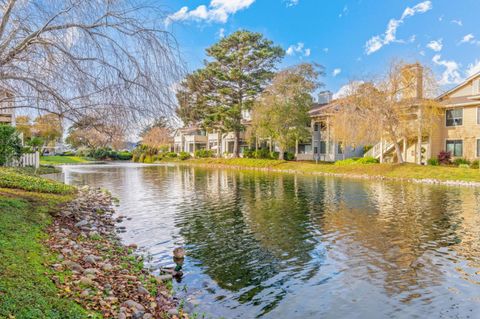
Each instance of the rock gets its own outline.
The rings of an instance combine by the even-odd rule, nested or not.
[[[62,271],[63,269],[63,265],[61,264],[53,264],[52,267],[55,271]]]
[[[95,275],[99,273],[99,270],[95,268],[88,268],[84,270],[84,274],[87,275]]]
[[[113,296],[109,296],[111,297],[107,297],[105,300],[113,304],[118,302],[118,298],[117,298]]]
[[[92,255],[89,255],[85,256],[83,260],[87,263],[94,264],[100,260],[101,260],[101,258],[97,256]]]
[[[167,313],[172,316],[175,316],[179,314],[178,310],[176,308],[172,308],[168,310]]]
[[[142,319],[144,315],[144,311],[138,310],[136,311],[134,311],[132,318],[135,319]]]
[[[91,290],[87,289],[83,291],[82,292],[80,295],[82,297],[88,297],[90,295],[90,291]]]
[[[134,250],[138,248],[138,245],[134,244],[131,244],[126,247],[129,248],[134,249]]]
[[[156,276],[155,278],[158,284],[162,283],[172,280],[172,275],[166,274],[168,275],[164,275]]]
[[[72,255],[73,253],[73,251],[72,250],[67,248],[63,248],[61,251],[61,252],[63,256],[68,255]]]
[[[151,294],[150,293],[147,289],[142,286],[140,286],[137,288],[137,292],[141,294],[147,295]]]
[[[185,255],[185,251],[183,247],[178,247],[174,249],[173,252],[175,258],[183,259]]]
[[[118,319],[127,319],[127,317],[125,313],[124,312],[120,312],[118,316]]]
[[[82,266],[75,262],[69,260],[65,260],[62,264],[69,269],[75,271],[84,273],[83,272],[84,270]]]
[[[132,275],[124,275],[123,277],[128,280],[136,281],[137,279],[137,277]]]
[[[91,278],[85,277],[81,277],[79,281],[80,284],[86,286],[94,286],[94,282]]]
[[[132,309],[143,311],[145,310],[144,306],[140,304],[139,303],[132,300],[127,300],[121,305],[123,306]]]
[[[79,228],[84,226],[88,225],[88,221],[84,219],[80,221],[75,224],[75,227]]]
[[[99,233],[96,231],[90,231],[88,235],[89,238],[94,238],[99,236]]]
[[[111,290],[112,288],[113,287],[109,284],[105,284],[104,287],[105,290]]]
[[[143,315],[143,319],[153,319],[154,318],[152,314],[148,313],[147,313]]]
[[[106,263],[102,264],[101,268],[105,271],[110,271],[114,268],[113,267],[110,263]]]

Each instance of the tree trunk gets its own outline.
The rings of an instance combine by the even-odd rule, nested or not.
[[[221,132],[217,132],[217,158],[220,158],[221,157],[221,153],[222,139],[221,141],[222,137],[222,133]]]
[[[399,144],[397,140],[393,143],[394,145],[398,161],[399,164],[404,163],[402,152]]]
[[[295,142],[295,159],[299,158],[298,157],[299,147],[298,138]]]
[[[279,160],[284,160],[284,152],[283,148],[279,147]]]
[[[234,137],[234,143],[233,156],[234,158],[238,158],[239,156],[239,146],[240,132],[236,131]]]
[[[422,139],[423,141],[422,132],[422,111],[420,107],[419,106],[418,115],[418,121],[417,144],[417,150],[416,148],[417,154],[417,164],[421,165],[422,149]]]

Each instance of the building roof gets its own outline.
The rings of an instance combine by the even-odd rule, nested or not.
[[[474,79],[478,77],[480,77],[480,72],[476,72],[478,73],[474,74],[456,86],[449,90],[441,94],[441,95],[436,99],[441,100],[450,94],[461,88],[466,85],[467,85]]]
[[[314,117],[319,116],[331,114],[334,111],[340,106],[339,101],[340,100],[334,100],[329,103],[323,104],[315,104],[309,112],[310,117]]]

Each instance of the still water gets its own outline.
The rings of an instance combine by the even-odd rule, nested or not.
[[[175,283],[175,289],[189,301],[188,306],[208,318],[415,318],[480,318],[480,189],[468,188],[288,175],[175,166],[149,166],[130,164],[64,167],[65,179],[69,184],[98,186],[109,190],[120,199],[119,213],[132,218],[122,223],[128,230],[120,236],[127,243],[136,243],[152,256],[151,264],[157,268],[172,265],[171,252],[174,247],[184,245],[188,253],[184,266],[185,275],[181,283]]]

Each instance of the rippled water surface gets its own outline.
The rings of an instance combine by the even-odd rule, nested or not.
[[[146,166],[130,164],[64,167],[65,179],[70,184],[105,187],[120,199],[119,213],[132,218],[123,222],[128,231],[121,235],[125,242],[141,245],[153,256],[152,265],[171,265],[171,251],[176,246],[185,244],[188,254],[184,267],[185,277],[174,286],[180,295],[185,295],[196,313],[205,313],[207,318],[386,318],[480,318],[480,195],[477,189],[288,175],[275,175],[262,173],[174,166]]]

